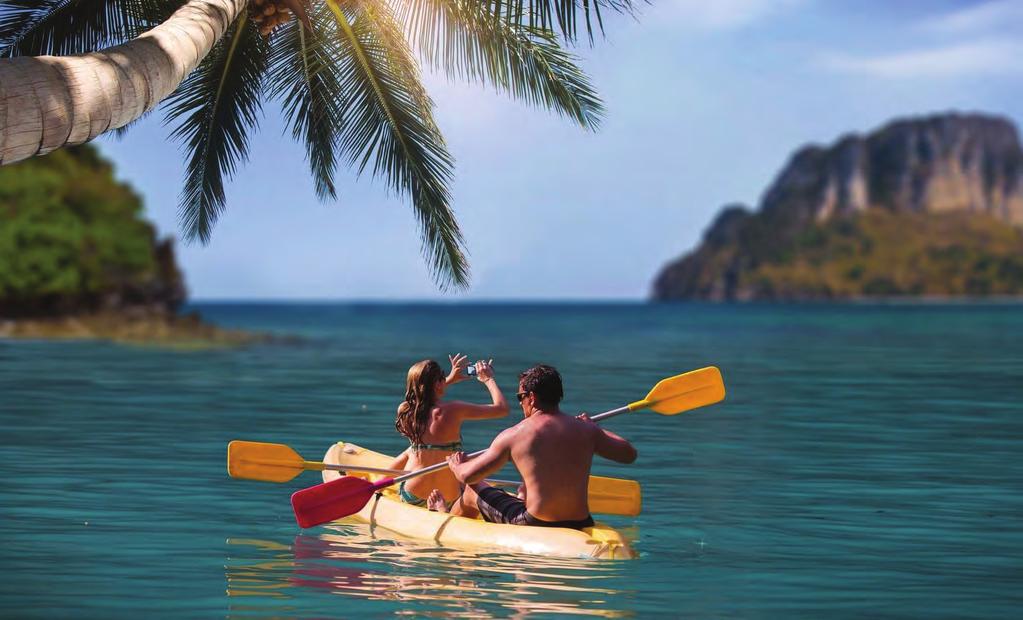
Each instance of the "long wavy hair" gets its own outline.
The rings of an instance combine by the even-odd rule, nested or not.
[[[435,387],[438,382],[445,379],[445,375],[439,364],[432,360],[423,360],[410,367],[407,376],[405,399],[398,407],[395,427],[400,433],[408,438],[412,444],[423,444],[422,438],[428,429],[430,420],[430,414],[436,403]]]

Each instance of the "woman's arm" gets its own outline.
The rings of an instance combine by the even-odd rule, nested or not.
[[[509,413],[509,408],[504,396],[493,376],[491,361],[481,361],[476,363],[477,373],[477,379],[487,387],[493,403],[488,405],[468,403],[459,401],[447,403],[450,410],[464,419],[473,420],[490,419],[504,417]]]
[[[448,356],[451,364],[451,370],[445,379],[446,385],[451,385],[468,379],[464,372],[467,365],[468,356],[458,353]]]
[[[388,468],[396,470],[406,470],[407,464],[409,457],[409,450],[407,449],[392,461]]]

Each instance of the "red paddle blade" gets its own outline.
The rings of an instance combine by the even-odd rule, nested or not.
[[[332,481],[297,491],[290,497],[296,519],[300,527],[307,528],[323,524],[359,512],[378,489],[388,486],[393,480],[389,478],[373,483],[361,478],[351,477],[343,477]]]

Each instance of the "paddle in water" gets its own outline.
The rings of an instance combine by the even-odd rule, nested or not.
[[[305,528],[316,526],[351,515],[361,510],[375,494],[383,489],[406,480],[448,467],[446,460],[434,465],[393,478],[385,478],[372,483],[361,478],[345,477],[295,492],[291,499],[296,519],[300,527]],[[625,413],[646,409],[650,409],[662,415],[675,415],[685,411],[719,402],[725,398],[725,390],[720,371],[715,367],[706,367],[661,380],[650,391],[645,398],[622,407],[590,417],[594,421],[601,421]],[[486,451],[481,450],[467,456],[472,459]]]

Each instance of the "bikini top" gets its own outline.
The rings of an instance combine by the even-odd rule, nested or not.
[[[409,448],[414,452],[418,452],[426,450],[438,450],[455,452],[463,450],[462,436],[458,440],[442,444],[418,444],[412,443]]]

